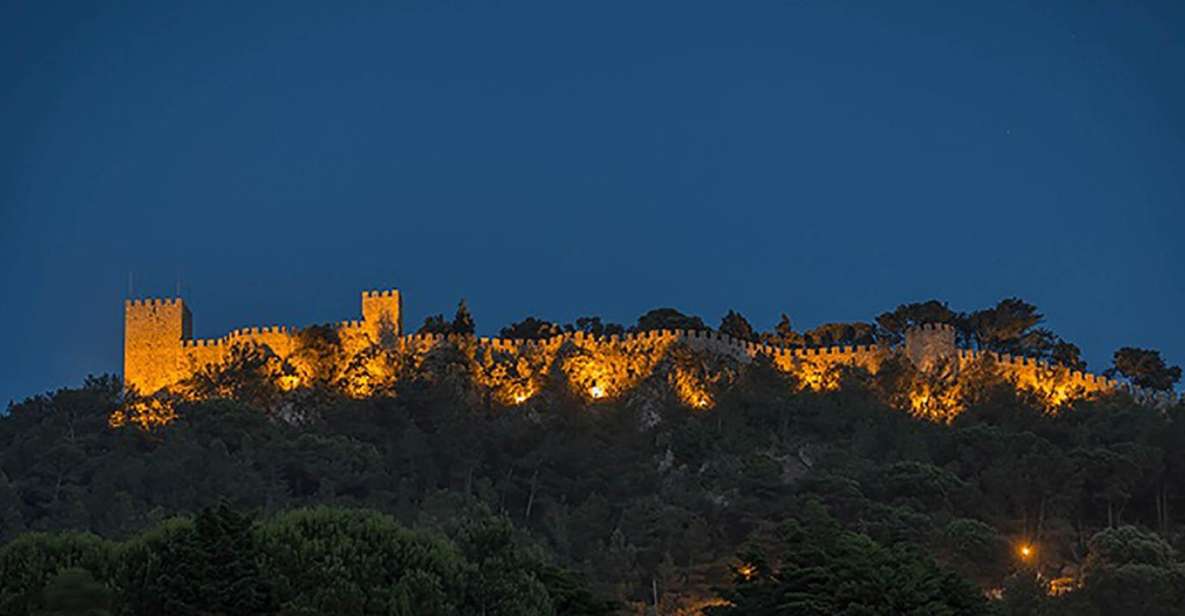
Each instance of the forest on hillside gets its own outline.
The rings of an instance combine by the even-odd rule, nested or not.
[[[696,411],[647,392],[592,403],[556,381],[520,407],[473,397],[459,352],[445,345],[381,394],[354,399],[327,383],[283,394],[249,361],[205,372],[197,394],[173,401],[171,421],[145,429],[134,421],[113,426],[110,417],[144,401],[108,376],[11,405],[0,421],[0,614],[70,614],[86,603],[98,614],[712,614],[972,614],[1031,615],[1180,614],[1185,598],[1185,406],[1141,404],[1124,393],[1075,400],[1055,412],[1028,393],[988,373],[968,375],[961,412],[947,422],[926,421],[893,405],[901,371],[837,368],[838,388],[814,390],[763,360],[729,366],[730,386],[715,393],[713,408]],[[1018,329],[1007,300],[986,316],[930,314],[944,305],[916,304],[880,316],[867,335],[890,340],[910,322],[957,322],[969,343],[1074,355],[1054,334],[1036,333],[1041,317]],[[1147,386],[1174,385],[1181,373],[1144,349],[1116,352],[1115,373]],[[651,311],[634,327],[659,329],[687,316],[673,311]],[[460,310],[453,321],[431,317],[425,327],[472,329],[472,318]],[[849,323],[829,329],[833,338],[863,334]],[[730,312],[720,330],[742,328],[743,317]],[[705,360],[681,351],[671,362]]]

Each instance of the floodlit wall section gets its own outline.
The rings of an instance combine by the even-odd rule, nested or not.
[[[873,345],[791,348],[739,340],[714,331],[661,330],[597,337],[575,331],[539,340],[413,334],[403,336],[402,297],[397,290],[363,292],[361,304],[363,319],[339,322],[335,326],[345,354],[352,355],[376,343],[394,345],[404,352],[425,352],[442,342],[474,344],[479,353],[507,353],[524,356],[554,357],[566,343],[597,355],[628,354],[657,360],[671,345],[682,344],[694,350],[730,357],[746,363],[762,355],[780,369],[810,378],[838,365],[856,366],[876,373],[888,352]],[[125,302],[124,382],[146,394],[182,380],[207,365],[222,363],[231,347],[242,342],[265,346],[280,357],[286,357],[297,348],[301,329],[287,326],[269,326],[238,329],[216,339],[193,339],[191,313],[181,299],[144,299]],[[1020,386],[1039,388],[1055,379],[1063,390],[1088,394],[1116,389],[1117,381],[1027,358],[956,348],[954,330],[949,325],[937,324],[914,328],[906,333],[904,355],[922,370],[950,361],[963,370],[977,362],[990,361]]]

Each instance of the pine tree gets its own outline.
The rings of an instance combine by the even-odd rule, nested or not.
[[[216,614],[228,616],[267,614],[276,612],[270,590],[258,565],[257,549],[251,532],[253,521],[250,517],[237,513],[224,503],[216,507],[205,509],[196,516],[191,529],[181,534],[170,548],[168,557],[162,560],[165,567],[156,583],[160,593],[155,602],[163,607],[164,612],[178,616]]]
[[[453,334],[473,334],[475,331],[475,322],[468,309],[465,300],[462,299],[459,304],[453,320],[451,329]]]
[[[720,332],[740,340],[747,340],[751,341],[757,338],[756,333],[749,322],[740,313],[730,310],[722,319],[719,329]]]

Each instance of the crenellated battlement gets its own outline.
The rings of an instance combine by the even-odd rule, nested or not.
[[[790,346],[738,339],[714,330],[654,330],[597,336],[580,331],[559,333],[543,339],[512,339],[451,334],[402,334],[402,294],[394,289],[362,291],[362,319],[343,320],[333,324],[344,353],[350,358],[375,344],[413,356],[446,344],[500,357],[515,356],[527,362],[556,357],[562,347],[573,346],[594,357],[632,357],[650,367],[673,345],[683,345],[692,350],[731,358],[745,364],[763,356],[779,369],[797,374],[812,387],[824,387],[832,367],[843,365],[856,366],[876,373],[887,356],[901,354],[926,373],[952,366],[957,371],[987,360],[1017,385],[1052,391],[1061,397],[1068,392],[1099,392],[1124,388],[1119,382],[1086,372],[1070,370],[1039,359],[956,347],[956,329],[948,324],[925,324],[907,329],[903,346],[884,347],[873,344],[812,347]],[[236,344],[263,345],[282,360],[299,348],[302,328],[280,325],[237,328],[218,338],[193,339],[190,311],[181,298],[144,298],[125,301],[125,381],[145,394],[178,382],[206,366],[223,362]],[[637,365],[625,372],[637,373]]]
[[[210,347],[225,345],[226,339],[194,339],[192,340],[182,340],[181,344],[183,348]]]
[[[278,325],[237,328],[218,338],[194,339],[192,335],[192,315],[182,298],[132,298],[125,301],[124,379],[127,384],[146,394],[178,382],[205,366],[222,362],[233,345],[247,343],[265,346],[277,355],[286,356],[295,348],[295,338],[302,330],[293,327]],[[397,336],[402,332],[402,306],[398,290],[373,290],[363,292],[361,300],[363,319],[343,321],[335,325],[351,353],[388,333]]]
[[[809,369],[819,373],[828,366],[840,364],[858,365],[876,371],[884,351],[876,345],[850,345],[806,348],[767,344],[737,339],[719,332],[699,330],[649,330],[604,336],[596,336],[582,332],[564,332],[542,339],[507,339],[494,337],[444,336],[433,334],[414,334],[401,338],[400,345],[403,350],[425,350],[442,343],[474,345],[479,349],[506,354],[527,355],[535,353],[552,353],[562,345],[569,344],[592,351],[621,352],[631,350],[660,350],[675,344],[682,344],[691,349],[730,357],[746,364],[760,356],[768,357],[783,370]]]
[[[1021,386],[1039,390],[1055,387],[1064,392],[1079,392],[1087,394],[1107,391],[1124,390],[1130,393],[1140,392],[1119,381],[1091,373],[1067,368],[1043,359],[990,351],[959,349],[957,355],[958,366],[963,370],[978,362],[988,361],[1004,375]]]
[[[130,306],[173,306],[183,304],[182,298],[169,297],[167,298],[149,298],[129,299],[125,300],[125,305]]]

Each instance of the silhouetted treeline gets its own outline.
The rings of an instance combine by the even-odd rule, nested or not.
[[[199,512],[197,516],[164,520],[123,541],[107,541],[89,533],[27,533],[0,547],[0,612],[7,614],[165,614],[176,615],[217,614],[226,616],[280,614],[385,614],[404,616],[427,614],[613,614],[615,605],[593,597],[578,577],[545,561],[538,551],[519,544],[508,521],[480,511],[468,516],[455,515],[428,530],[409,530],[390,516],[367,510],[323,507],[291,511],[257,522],[223,504]]]

